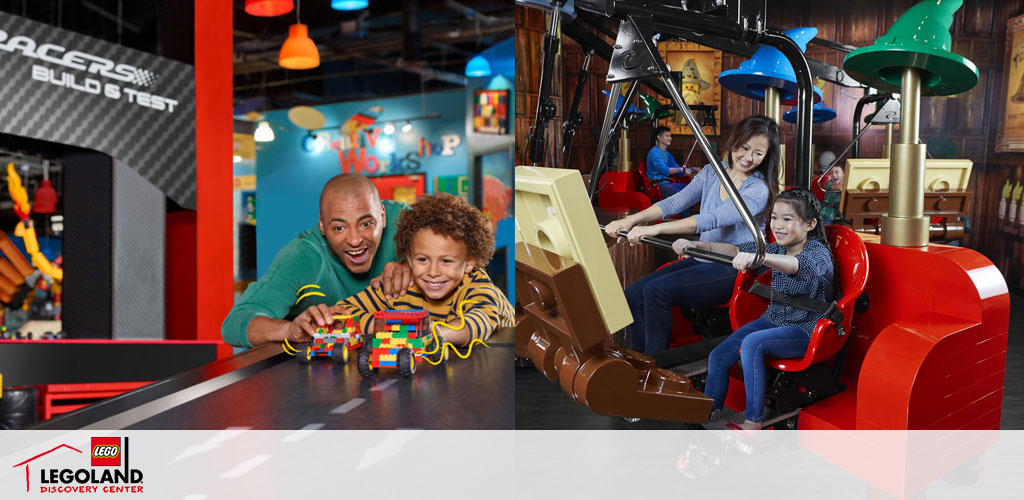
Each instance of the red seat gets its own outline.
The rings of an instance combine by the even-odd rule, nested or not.
[[[605,210],[621,211],[630,210],[641,211],[651,206],[651,201],[646,195],[642,193],[639,179],[640,175],[635,171],[623,172],[614,171],[603,174],[599,184],[601,188],[598,192],[598,205]]]
[[[839,352],[849,337],[855,301],[864,291],[868,277],[869,269],[866,247],[858,235],[850,229],[842,226],[832,225],[825,228],[835,262],[835,274],[839,282],[840,297],[837,302],[843,316],[842,327],[846,335],[840,336],[833,322],[827,319],[820,319],[813,330],[807,351],[802,358],[788,359],[766,358],[766,365],[784,371],[801,371],[812,365],[827,361]],[[755,278],[751,269],[738,274],[730,307],[730,319],[734,330],[760,317],[768,306],[768,301],[748,292]],[[770,286],[771,275],[770,270],[755,279],[759,282]]]
[[[659,185],[652,182],[646,174],[646,161],[641,161],[638,165],[637,170],[640,174],[641,186],[641,191],[650,198],[652,203],[663,199]]]
[[[824,202],[825,191],[821,187],[819,183],[821,178],[824,174],[820,174],[812,178],[811,183],[811,190],[814,195],[818,198],[819,202]]]
[[[700,329],[695,329],[693,323],[684,316],[680,307],[672,307],[672,331],[670,335],[668,348],[672,349],[695,343],[704,340],[702,335],[699,334]],[[684,259],[689,258],[688,256],[681,256],[677,259],[666,263],[656,269],[656,271]],[[714,309],[726,309],[730,306],[728,300],[727,302],[714,306]]]

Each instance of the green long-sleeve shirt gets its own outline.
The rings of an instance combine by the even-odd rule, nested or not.
[[[381,273],[386,263],[396,260],[394,238],[397,227],[398,214],[409,206],[404,203],[384,200],[386,224],[370,270],[364,274],[356,275],[351,273],[331,252],[317,225],[303,232],[280,250],[264,275],[256,282],[251,284],[222,324],[222,336],[225,342],[234,346],[251,348],[247,333],[248,325],[253,318],[260,316],[281,319],[293,317],[312,305],[320,303],[332,305],[368,287],[371,279]],[[316,291],[325,295],[308,295],[296,305],[297,291],[307,285],[316,285],[321,288],[306,288],[303,292]]]

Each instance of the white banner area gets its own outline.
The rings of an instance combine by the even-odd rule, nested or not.
[[[319,431],[311,428],[293,431],[268,431],[229,429],[218,431],[0,431],[0,498],[7,500],[26,498],[137,498],[201,500],[205,499],[350,498],[479,498],[513,499],[513,431]],[[93,465],[95,461],[112,465]]]
[[[1024,431],[762,431],[756,438],[727,431],[575,431],[517,431],[516,436],[516,497],[526,499],[642,499],[647,498],[788,500],[809,499],[881,500],[886,499],[1024,499]]]
[[[218,431],[0,431],[0,499],[112,497],[202,500],[225,498],[304,498],[317,493],[325,498],[564,499],[828,499],[1024,499],[1024,431],[764,431],[755,438],[724,431],[324,431],[311,428],[292,431],[263,431],[232,428]]]

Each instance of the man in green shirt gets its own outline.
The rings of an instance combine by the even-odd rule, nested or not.
[[[330,316],[327,307],[366,288],[375,277],[381,276],[386,293],[404,294],[411,281],[411,273],[405,262],[396,262],[394,237],[399,212],[409,207],[404,203],[387,200],[381,201],[376,188],[368,178],[357,174],[341,174],[329,180],[320,195],[319,225],[303,232],[280,250],[264,275],[249,287],[222,324],[222,336],[225,342],[235,346],[249,348],[273,341],[305,342],[310,340],[316,326],[329,324]]]

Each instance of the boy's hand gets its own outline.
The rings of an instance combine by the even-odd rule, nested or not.
[[[381,289],[386,298],[392,300],[405,295],[413,280],[412,272],[406,260],[390,262],[385,265],[381,275],[371,280],[371,284],[376,287]]]
[[[733,267],[739,271],[743,271],[747,269],[753,262],[756,254],[745,252],[739,252],[734,258],[732,262]]]
[[[315,333],[318,326],[327,326],[332,324],[333,320],[330,308],[325,304],[319,304],[311,306],[294,318],[288,326],[286,338],[291,342],[306,342],[310,341]]]

